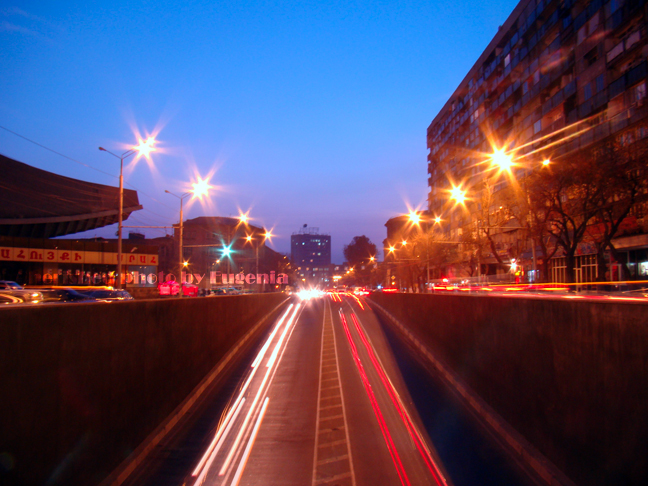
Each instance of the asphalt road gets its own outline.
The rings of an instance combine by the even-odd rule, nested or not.
[[[426,485],[527,484],[506,461],[505,457],[476,429],[469,416],[460,411],[408,349],[383,327],[377,317],[361,299],[346,295],[332,296],[301,302],[296,299],[275,324],[272,331],[234,375],[231,382],[203,404],[187,428],[169,439],[146,465],[147,471],[132,477],[130,484],[240,485]],[[441,449],[437,450],[430,436],[439,441]]]

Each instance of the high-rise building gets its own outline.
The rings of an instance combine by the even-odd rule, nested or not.
[[[645,0],[521,0],[430,125],[427,132],[429,186],[428,207],[430,214],[442,217],[450,239],[459,239],[471,226],[473,232],[478,216],[460,215],[451,202],[452,189],[475,192],[468,195],[473,201],[479,200],[478,189],[491,174],[485,167],[485,161],[498,150],[514,151],[525,162],[514,168],[514,175],[523,177],[533,164],[540,164],[545,156],[558,160],[613,139],[623,143],[648,138],[648,105],[646,95],[647,58],[648,54],[647,6]],[[499,229],[496,241],[497,250],[504,255],[516,244],[531,246],[516,229]],[[510,183],[503,177],[493,183],[491,190],[496,193]],[[638,231],[646,233],[648,229],[643,217],[636,218]],[[497,211],[499,207],[478,208],[478,204],[472,204],[472,211],[487,210]],[[627,254],[629,261],[640,256]]]
[[[291,234],[291,255],[297,278],[304,284],[312,286],[327,286],[330,280],[331,250],[331,235],[319,234],[319,228],[309,227],[305,225],[299,232]]]

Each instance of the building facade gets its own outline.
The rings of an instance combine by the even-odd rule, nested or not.
[[[291,235],[291,258],[296,271],[296,276],[299,281],[306,285],[313,286],[328,287],[331,282],[331,235],[320,234],[318,228],[304,226],[300,231]]]
[[[501,206],[497,200],[497,193],[511,183],[510,179],[497,176],[488,163],[498,151],[513,154],[517,162],[512,172],[519,181],[545,161],[558,161],[613,139],[624,143],[645,140],[648,136],[648,108],[646,86],[648,48],[647,7],[645,0],[522,0],[511,14],[430,125],[427,132],[429,188],[428,207],[432,217],[441,217],[449,239],[457,240],[467,236],[467,231],[479,235],[489,229],[495,234],[494,249],[480,256],[479,273],[502,273],[509,269],[496,263],[503,260],[510,264],[513,255],[524,259],[529,268],[536,265],[535,245],[513,224],[488,229],[484,221],[485,212],[496,218]],[[636,236],[648,232],[646,221],[640,213],[629,215],[634,218],[633,240],[618,239],[617,248],[626,250],[628,261],[634,258],[638,277],[648,240]],[[495,196],[483,207],[485,186]],[[578,265],[586,265],[588,249],[583,247]],[[552,261],[553,269],[562,266],[559,253]],[[561,273],[551,270],[554,281],[565,277]],[[584,280],[596,277],[590,272]],[[455,273],[463,272],[457,264]]]

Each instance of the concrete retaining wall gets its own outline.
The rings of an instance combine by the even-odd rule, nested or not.
[[[372,298],[407,326],[438,358],[442,360],[507,421],[577,484],[648,484],[648,305],[555,299],[548,300],[466,295],[374,294]]]
[[[70,304],[0,309],[0,468],[10,469],[10,473],[0,477],[21,484],[97,484],[132,452],[134,448],[170,414],[219,361],[257,322],[286,298],[281,294],[133,301],[104,304]]]

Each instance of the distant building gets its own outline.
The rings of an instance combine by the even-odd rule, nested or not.
[[[297,278],[304,284],[323,287],[329,286],[331,282],[331,235],[319,234],[319,228],[309,227],[305,226],[299,232],[291,234],[291,256]]]
[[[480,187],[490,175],[483,165],[488,155],[506,145],[529,165],[539,166],[543,159],[549,157],[559,163],[560,158],[611,140],[625,144],[648,138],[647,68],[648,46],[648,25],[645,1],[617,0],[521,0],[429,126],[427,132],[429,188],[428,208],[432,216],[442,217],[449,239],[454,240],[479,230],[480,217],[477,211],[498,211],[499,204],[486,209],[471,203],[468,216],[449,203],[450,191],[458,185],[473,192],[467,196],[472,201],[480,201]],[[640,232],[643,237],[619,238],[615,245],[634,268],[644,268],[648,277],[648,262],[644,261],[648,239],[648,222],[640,212],[629,216],[630,234]],[[502,228],[497,230],[495,246],[498,256],[508,261],[512,252],[520,255],[528,269],[532,265],[528,239],[519,230]],[[584,247],[576,263],[583,279],[592,279],[592,250]],[[564,258],[553,258],[551,279],[564,279]],[[502,272],[507,268],[485,267],[485,263],[494,263],[494,258],[482,262],[479,273]],[[494,184],[494,195],[509,183],[502,179]],[[515,173],[523,176],[526,168],[516,167]]]

